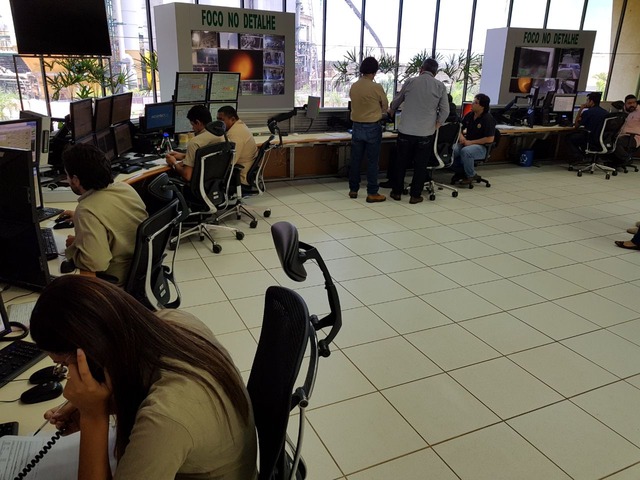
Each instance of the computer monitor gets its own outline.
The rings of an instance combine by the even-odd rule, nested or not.
[[[552,108],[552,112],[557,113],[573,113],[574,106],[576,98],[576,94],[555,94],[553,100]]]
[[[111,123],[115,125],[116,124],[130,121],[131,117],[132,96],[133,96],[132,92],[122,93],[124,94],[112,95],[112,106]]]
[[[164,103],[146,104],[145,106],[144,121],[144,132],[155,132],[159,131],[172,130],[174,126],[174,102],[162,102]]]
[[[217,113],[220,108],[224,106],[230,106],[234,108],[237,112],[237,108],[238,108],[236,103],[228,102],[222,102],[220,103],[209,103],[209,110],[212,116],[212,119],[215,120],[217,116]]]
[[[320,97],[314,96],[308,96],[306,115],[306,117],[312,120],[316,119],[319,115],[320,101]]]
[[[24,118],[26,119],[2,121],[0,123],[0,146],[13,148],[24,149],[31,151],[32,159],[33,164],[39,161],[38,155],[40,148],[40,143],[41,139],[37,132],[41,129],[41,120],[37,118]]]
[[[582,105],[586,104],[587,100],[588,100],[588,96],[591,92],[587,91],[583,91],[581,92],[577,92],[576,97],[574,108],[580,107]]]
[[[216,102],[237,102],[238,98],[240,82],[240,72],[210,72],[209,83],[209,101]]]
[[[110,128],[107,130],[103,130],[95,133],[95,143],[97,148],[104,153],[108,161],[113,161],[116,157],[115,148],[115,144],[114,135]]]
[[[126,153],[130,151],[133,147],[131,131],[130,127],[128,123],[124,123],[113,126],[113,131],[115,146],[116,155],[121,156]]]
[[[85,137],[93,132],[93,103],[91,99],[84,99],[70,103],[70,118],[72,138],[75,141],[81,138]]]
[[[112,122],[111,120],[113,104],[113,97],[111,96],[104,97],[95,99],[94,112],[94,132],[99,132],[107,129],[111,126]]]
[[[209,72],[176,72],[176,78],[174,100],[176,102],[192,102],[205,103],[207,100],[207,89],[209,78]]]
[[[196,105],[200,105],[200,103],[192,103],[188,104],[176,104],[174,114],[174,133],[188,133],[193,131],[193,128],[190,122],[187,118],[187,114],[190,109]]]
[[[51,117],[40,113],[28,110],[20,111],[20,119],[39,119],[40,121],[38,126],[36,144],[39,167],[47,166],[49,159],[49,150],[50,136],[52,128]]]

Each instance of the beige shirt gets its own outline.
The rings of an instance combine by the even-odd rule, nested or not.
[[[640,146],[640,110],[637,110],[630,113],[627,117],[620,131],[620,135],[633,135],[635,138],[636,144]]]
[[[204,129],[188,141],[185,157],[182,164],[193,168],[195,164],[196,151],[200,148],[208,145],[224,141],[224,137],[218,137]]]
[[[351,87],[349,94],[351,101],[351,120],[355,122],[370,123],[380,121],[383,115],[388,110],[388,99],[381,85],[366,77],[362,76]]]
[[[237,120],[227,132],[228,140],[235,143],[235,163],[244,167],[240,172],[240,179],[243,184],[247,184],[247,174],[257,154],[258,150],[254,137],[245,123],[241,120]]]
[[[128,184],[122,182],[113,183],[101,190],[90,190],[79,197],[74,216],[75,240],[65,251],[67,259],[73,260],[77,267],[92,272],[104,272],[117,278],[119,285],[123,285],[127,277],[135,246],[136,232],[139,224],[148,217],[143,201],[135,190]]]
[[[138,410],[128,445],[115,471],[114,480],[138,480],[142,479],[165,480],[252,480],[257,478],[256,460],[257,456],[257,443],[253,415],[246,424],[238,417],[233,406],[220,386],[218,392],[222,398],[222,402],[205,387],[190,377],[171,372],[163,371]],[[160,317],[183,325],[204,336],[226,352],[213,336],[210,330],[192,315],[178,310],[165,310],[158,313]],[[229,423],[224,415],[223,404],[230,417]],[[199,372],[211,379],[208,373]]]

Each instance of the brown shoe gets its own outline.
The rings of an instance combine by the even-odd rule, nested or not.
[[[416,204],[422,202],[423,202],[424,198],[423,196],[414,197],[412,196],[411,195],[409,203],[412,204]]]
[[[462,185],[469,185],[473,183],[474,181],[474,177],[469,177],[471,178],[466,178],[460,181],[459,184]]]
[[[390,196],[393,200],[400,201],[401,201],[401,194],[391,193],[390,192]]]
[[[638,232],[639,228],[637,227],[627,228],[627,233],[634,235]]]
[[[386,200],[386,196],[381,194],[369,194],[371,195],[367,195],[366,200],[367,203],[371,203],[382,202]]]
[[[358,193],[354,191],[350,191],[349,194],[349,198],[354,199],[356,199],[358,197]]]

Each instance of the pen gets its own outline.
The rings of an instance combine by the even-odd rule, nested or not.
[[[34,432],[33,436],[37,435],[49,422],[49,420],[45,420],[45,422]],[[58,412],[65,406],[70,402],[67,400],[55,410],[54,414]]]

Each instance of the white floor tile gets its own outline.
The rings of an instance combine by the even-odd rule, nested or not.
[[[599,294],[589,292],[556,300],[555,303],[576,314],[602,327],[606,327],[637,318],[640,314],[637,312],[610,300]]]
[[[511,277],[539,271],[539,268],[527,262],[508,254],[502,254],[489,257],[474,259],[474,262],[490,270],[503,277]]]
[[[453,242],[449,242],[446,244],[447,248],[468,259],[490,256],[500,254],[500,250],[480,241],[481,240],[471,239],[462,240]]]
[[[181,295],[181,308],[212,303],[227,300],[226,296],[215,279],[211,278],[205,278],[207,279],[179,282],[179,286]]]
[[[551,302],[548,302],[512,310],[508,313],[525,322],[534,328],[555,340],[559,340],[591,331],[597,330],[601,327],[585,319],[574,313]]]
[[[246,297],[249,297],[263,294],[270,285],[278,285],[276,281],[267,271],[261,271],[222,276],[217,279],[222,289],[230,300]]]
[[[466,288],[455,289],[428,294],[421,297],[424,301],[443,313],[452,320],[456,322],[491,314],[500,311],[498,307],[483,299]]]
[[[547,269],[569,265],[575,263],[575,261],[561,255],[552,252],[545,248],[535,248],[514,252],[513,251],[512,255],[541,269]]]
[[[264,269],[264,266],[254,257],[245,253],[239,253],[235,254],[221,255],[218,256],[206,257],[203,261],[208,268],[212,275],[216,277],[233,274],[259,271]]]
[[[511,280],[503,279],[470,286],[467,288],[474,293],[504,310],[507,310],[543,302],[545,299],[529,290],[513,282],[522,277],[517,277]]]
[[[563,344],[579,354],[618,376],[622,378],[640,373],[640,346],[634,344],[606,330],[599,330],[601,331],[592,332],[568,339],[562,341]]]
[[[584,288],[588,290],[593,290],[606,287],[617,284],[622,283],[620,279],[600,271],[584,264],[576,264],[549,270],[549,272]]]
[[[336,344],[342,348],[357,345],[391,337],[397,336],[397,332],[375,314],[367,307],[351,308],[343,312],[343,325],[339,337],[335,339]]]
[[[470,260],[469,260],[435,266],[434,269],[449,278],[461,286],[466,286],[501,279],[498,275]]]
[[[459,240],[463,240],[469,238],[467,235],[449,226],[438,226],[415,230],[415,232],[427,238],[433,242],[442,243],[446,243]]]
[[[346,258],[326,261],[326,264],[331,274],[332,278],[340,282],[346,280],[350,280],[358,278],[369,277],[380,275],[380,271],[369,263],[360,257],[350,257]]]
[[[427,267],[423,267],[389,274],[389,277],[416,295],[420,295],[459,287],[458,284],[441,274],[434,269]]]
[[[511,278],[511,280],[521,286],[549,300],[552,300],[585,292],[585,289],[571,282],[565,280],[548,272],[537,272],[529,274]]]
[[[414,247],[416,247],[433,244],[433,241],[418,233],[413,231],[402,231],[398,232],[383,234],[379,235],[382,239],[398,248],[404,249]]]
[[[245,330],[243,329],[247,328],[229,301],[184,308],[184,310],[190,312],[203,322],[216,336],[227,333]]]
[[[410,298],[382,303],[370,306],[371,310],[398,332],[402,334],[409,333],[452,323],[448,317],[428,304],[424,301],[417,297],[410,297]]]
[[[429,472],[429,476],[435,479],[442,480],[456,480],[458,478],[446,464],[430,449],[425,448],[419,451],[362,471],[348,476],[348,480],[387,480],[392,478],[417,479],[424,478],[425,472]]]
[[[341,282],[342,286],[363,303],[367,305],[406,298],[412,296],[411,292],[400,285],[391,279],[385,276],[352,280]]]
[[[422,263],[418,261],[414,258],[400,250],[391,251],[364,255],[361,258],[365,260],[383,273],[391,273],[414,269],[422,266]]]
[[[369,236],[367,237],[357,237],[340,240],[341,243],[351,250],[355,252],[359,255],[384,252],[395,250],[395,247],[381,239]]]

